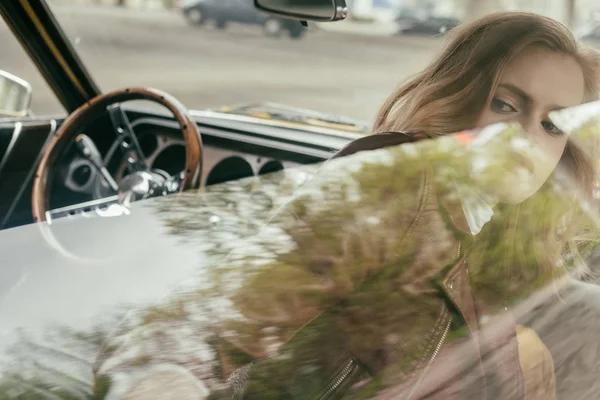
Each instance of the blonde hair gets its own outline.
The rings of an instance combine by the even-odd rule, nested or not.
[[[573,57],[582,68],[585,85],[584,103],[599,98],[600,57],[597,52],[581,45],[566,26],[550,18],[527,12],[502,12],[491,14],[449,32],[449,40],[443,50],[426,68],[404,84],[389,97],[378,113],[374,125],[374,132],[420,132],[432,137],[453,133],[474,128],[479,115],[490,103],[503,71],[508,64],[525,50],[535,45]],[[569,141],[561,160],[562,166],[580,183],[587,193],[591,193],[595,180],[593,164],[581,149]]]

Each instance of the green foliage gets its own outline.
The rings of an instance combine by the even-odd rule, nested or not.
[[[145,350],[136,358],[123,360],[118,368],[137,367],[175,358],[167,349],[141,345],[170,329],[185,324],[216,354],[207,371],[193,372],[212,383],[211,399],[230,399],[233,395],[225,380],[236,367],[249,366],[247,377],[241,381],[245,399],[302,399],[321,390],[349,354],[361,361],[361,370],[373,377],[352,399],[365,399],[398,382],[420,365],[431,352],[431,333],[443,304],[438,285],[455,261],[446,254],[455,255],[454,240],[458,235],[438,211],[454,212],[446,205],[460,202],[457,186],[498,189],[506,181],[508,148],[501,142],[493,144],[493,148],[467,149],[451,137],[419,144],[363,153],[327,163],[305,186],[301,175],[313,176],[315,167],[286,171],[259,179],[253,178],[206,189],[207,193],[190,193],[149,202],[171,234],[198,248],[212,268],[203,268],[196,287],[176,292],[162,303],[141,310],[110,339],[103,332],[69,333],[73,338],[103,347],[98,364],[122,353],[124,347],[137,345]],[[519,300],[566,272],[561,263],[565,242],[557,233],[558,222],[568,212],[579,211],[580,197],[570,195],[554,178],[521,205],[497,205],[492,219],[472,243],[465,243],[473,291],[479,305],[493,312]],[[588,214],[575,212],[568,226],[587,235],[586,241],[592,248],[600,242]],[[97,375],[92,396],[103,399],[111,385],[109,376]],[[469,334],[464,324],[454,324],[447,341],[457,341]],[[492,159],[475,173],[473,166],[487,150]],[[17,387],[3,380],[5,391]]]
[[[217,239],[215,247],[204,247],[218,262],[203,282],[205,289],[186,294],[186,302],[201,303],[211,326],[229,344],[220,348],[236,366],[251,364],[243,398],[299,398],[317,392],[337,366],[341,356],[350,349],[376,377],[355,398],[367,398],[415,368],[429,352],[429,344],[421,341],[439,315],[440,299],[433,288],[447,268],[443,265],[431,270],[410,270],[412,261],[424,244],[420,236],[405,234],[422,204],[424,179],[434,183],[438,198],[457,202],[455,182],[467,186],[476,184],[482,189],[497,187],[510,169],[506,158],[510,151],[503,142],[495,143],[493,149],[468,150],[450,137],[417,146],[409,145],[367,153],[330,162],[306,185],[298,189],[292,185],[270,191],[267,186],[245,184],[220,187],[206,196],[187,200],[174,219],[173,204],[164,203],[160,213],[178,236],[204,244],[211,240],[205,233],[214,229],[237,235],[236,247],[223,246]],[[490,309],[503,309],[506,303],[518,301],[532,291],[545,285],[562,272],[545,259],[551,252],[540,253],[552,238],[548,234],[566,211],[573,210],[578,201],[560,194],[555,182],[551,182],[520,206],[499,206],[492,220],[468,250],[475,294]],[[229,207],[230,202],[242,203],[252,193],[262,193],[271,198],[249,212]],[[472,168],[476,158],[484,154],[486,150],[492,156],[480,176],[474,175]],[[376,372],[386,368],[381,353],[397,354],[394,369],[383,378]],[[274,198],[285,192],[290,200],[275,216],[270,215],[278,208]],[[456,340],[467,335],[466,326],[460,325],[448,335],[449,340]],[[222,222],[211,229],[206,223],[207,215],[218,215]],[[227,305],[217,311],[209,306],[210,302],[224,300]],[[385,341],[394,336],[402,337],[401,342],[388,346]],[[428,215],[441,231],[447,226]],[[508,131],[506,135],[518,136],[518,130]],[[214,368],[216,376],[223,374],[223,370]],[[170,319],[170,314],[152,313]],[[268,230],[261,228],[269,220]]]
[[[163,306],[153,306],[146,309],[141,316],[141,325],[148,325],[158,321],[175,321],[184,320],[188,314],[185,308],[185,304],[181,301],[177,301]]]
[[[104,400],[107,395],[109,391],[112,384],[110,377],[102,375],[97,377],[94,382],[93,395],[93,400]]]

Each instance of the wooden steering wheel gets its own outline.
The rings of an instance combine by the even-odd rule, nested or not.
[[[108,107],[127,101],[136,100],[148,100],[162,105],[172,112],[180,128],[185,144],[186,155],[185,160],[185,169],[182,176],[178,191],[182,191],[199,187],[201,178],[203,154],[203,147],[200,135],[186,108],[176,99],[170,95],[156,89],[148,88],[126,88],[102,94],[87,102],[69,115],[50,142],[37,168],[33,183],[32,198],[32,211],[35,222],[46,221],[46,215],[49,205],[50,184],[53,180],[53,174],[49,172],[60,156],[68,146],[74,142],[86,122],[92,121],[108,112]],[[125,134],[134,142],[132,147],[139,146],[125,114],[119,107],[110,109],[113,124],[118,133]]]

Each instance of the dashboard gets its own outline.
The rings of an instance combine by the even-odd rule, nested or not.
[[[204,147],[201,186],[208,186],[238,179],[270,173],[300,165],[320,162],[330,157],[332,153],[350,140],[343,138],[333,138],[291,129],[286,129],[222,120],[197,115],[195,119],[202,137]],[[33,176],[48,139],[52,137],[62,121],[57,119],[45,120],[35,120],[0,124],[0,230],[33,222],[31,211],[31,191]],[[184,169],[185,153],[184,143],[176,123],[167,116],[128,111],[129,119],[140,144],[146,163],[154,170],[169,175],[175,175]],[[61,158],[56,165],[50,200],[50,204],[53,209],[105,198],[114,195],[91,162],[79,154],[73,145]],[[97,144],[107,168],[117,182],[127,174],[126,162],[118,149],[120,142],[114,133],[101,129],[90,130],[89,136]]]
[[[248,177],[274,172],[302,164],[294,161],[284,160],[259,154],[250,148],[233,149],[229,146],[218,146],[209,140],[204,145],[203,171],[201,179],[201,186],[207,186]],[[185,168],[185,143],[178,133],[167,128],[159,128],[151,126],[137,127],[136,132],[147,165],[153,170],[162,172],[169,175],[175,175]],[[87,193],[96,198],[104,197],[103,187],[98,186],[99,175],[90,161],[76,154],[68,164],[63,173],[65,186],[70,190],[77,193]],[[118,153],[119,141],[115,141],[104,155],[104,162],[113,173],[116,180],[120,181],[127,173],[126,163]]]

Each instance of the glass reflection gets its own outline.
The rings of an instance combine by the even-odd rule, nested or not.
[[[220,185],[198,192],[140,202],[137,206],[162,223],[165,235],[177,238],[177,246],[198,252],[196,272],[161,301],[103,312],[115,316],[91,328],[47,326],[45,338],[37,332],[14,335],[11,348],[2,355],[3,374],[0,392],[12,398],[29,394],[125,398],[129,395],[170,390],[167,381],[210,399],[346,398],[351,399],[442,398],[518,397],[551,398],[569,391],[569,357],[582,353],[580,340],[566,340],[581,332],[592,332],[584,313],[597,314],[592,302],[597,287],[574,281],[569,274],[584,273],[583,261],[597,248],[597,208],[568,168],[557,168],[541,186],[514,158],[515,151],[533,151],[528,138],[517,125],[502,124],[476,131],[348,155],[325,163]],[[573,147],[589,143],[597,130],[597,121],[589,120],[569,134]],[[578,316],[569,310],[586,302]],[[542,168],[546,161],[541,153],[535,163]],[[501,197],[508,188],[512,196]],[[561,323],[549,316],[561,316]]]

